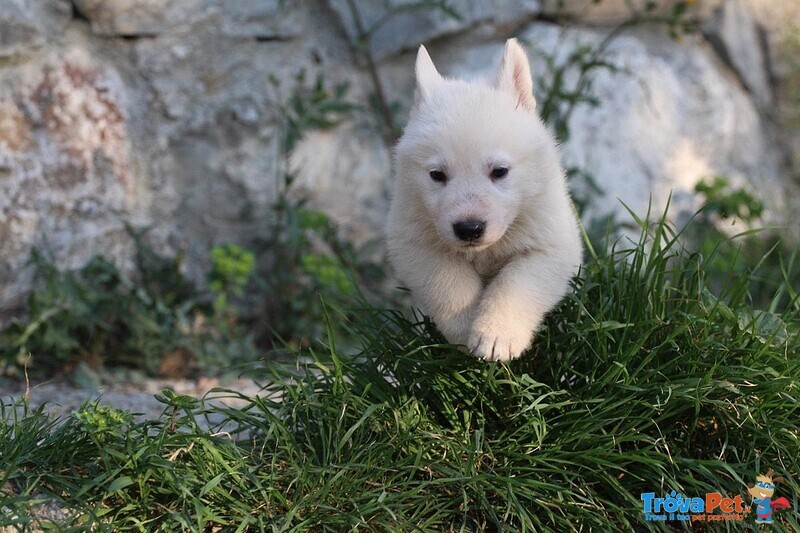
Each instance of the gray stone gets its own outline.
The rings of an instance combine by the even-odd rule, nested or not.
[[[250,396],[264,393],[262,388],[250,379],[229,377],[213,378],[201,378],[197,380],[151,378],[139,384],[115,377],[104,371],[97,373],[93,371],[95,375],[92,379],[98,381],[91,387],[75,387],[66,380],[42,383],[33,383],[28,391],[13,382],[6,385],[0,383],[0,400],[8,405],[27,398],[31,410],[44,405],[46,415],[55,418],[67,418],[85,403],[95,403],[127,411],[134,415],[134,421],[157,420],[167,407],[158,401],[155,396],[167,389],[183,395],[190,395],[205,401],[207,405],[215,407],[244,407],[247,402],[240,397],[211,389],[226,389]],[[200,423],[205,427],[211,421],[202,419]]]
[[[97,370],[93,369],[86,362],[80,361],[71,375],[72,384],[77,388],[85,391],[94,392],[99,390],[102,385],[101,377]]]
[[[746,0],[746,4],[753,13],[759,25],[765,32],[766,47],[769,54],[772,72],[779,81],[786,77],[795,77],[800,76],[798,65],[798,52],[800,48],[800,2],[783,0]]]
[[[575,20],[581,24],[592,25],[615,25],[623,23],[636,16],[667,17],[671,16],[680,3],[686,10],[684,18],[688,20],[701,21],[708,19],[714,9],[726,0],[696,0],[689,2],[681,0],[542,0],[542,11],[545,16]]]
[[[371,34],[372,51],[377,58],[384,58],[405,50],[416,48],[420,44],[482,24],[488,24],[510,30],[539,14],[540,0],[500,0],[493,2],[470,0],[459,2],[438,2],[449,7],[449,11],[434,7],[423,8],[415,7],[421,3],[409,0],[368,0],[364,1],[328,0],[331,6],[339,16],[350,39],[356,42],[360,32],[355,16],[359,17],[361,28]],[[355,5],[356,13],[350,7]]]
[[[222,34],[237,37],[245,37],[268,41],[299,37],[302,30],[304,9],[295,2],[282,2],[278,0],[249,0],[245,2],[234,2],[223,0],[174,0],[167,2],[160,0],[73,0],[78,11],[89,20],[94,33],[107,36],[155,36],[189,27],[205,21],[218,26]]]
[[[209,4],[207,0],[173,0],[166,2],[159,0],[73,0],[76,9],[89,20],[94,33],[107,36],[150,36],[160,34],[170,29],[189,24],[208,14]]]
[[[39,31],[46,40],[53,42],[58,40],[62,35],[69,24],[73,17],[73,6],[71,0],[21,0],[25,5],[25,10],[31,17]]]
[[[83,21],[75,21],[59,42],[41,41],[35,60],[0,67],[0,323],[10,310],[22,308],[32,275],[26,264],[31,248],[48,247],[59,266],[73,269],[100,252],[126,269],[132,267],[133,247],[125,226],[148,227],[151,243],[164,253],[184,252],[188,274],[202,281],[211,245],[221,242],[251,243],[268,239],[272,209],[284,168],[282,148],[283,122],[280,107],[295,89],[297,73],[305,71],[308,85],[322,72],[327,86],[362,78],[349,62],[349,45],[319,14],[320,5],[311,2],[294,5],[290,26],[270,22],[270,3],[249,3],[227,11],[222,19],[210,8],[208,18],[198,18],[184,26],[150,26],[166,33],[146,38],[148,27],[105,17],[103,10],[123,6],[113,3],[92,5],[98,26],[136,39],[96,38]],[[296,23],[316,38],[294,40],[288,31]],[[372,222],[375,216],[349,206],[349,222],[362,215]],[[327,198],[325,187],[339,188],[332,181],[312,191],[315,198]],[[354,83],[353,99],[366,98],[365,84]],[[239,26],[223,27],[224,20],[238,21]],[[356,220],[352,227],[374,227]],[[146,10],[131,16],[156,16]],[[188,5],[177,2],[170,9]]]
[[[75,49],[11,69],[0,70],[0,151],[5,169],[0,172],[0,272],[12,272],[16,275],[0,277],[0,311],[20,304],[27,289],[25,265],[32,245],[48,245],[63,266],[77,266],[88,259],[90,250],[101,251],[124,264],[130,259],[130,249],[126,247],[124,223],[136,206],[138,188],[131,164],[125,89],[117,73],[87,57],[81,49]]]
[[[13,0],[0,0],[0,59],[13,57],[17,55],[39,47],[43,44],[44,40],[30,14],[22,9],[23,7]]]
[[[192,276],[201,279],[208,259],[208,250],[213,244],[233,241],[243,243],[269,239],[270,222],[283,170],[282,159],[283,119],[279,108],[294,90],[296,74],[305,70],[308,85],[323,68],[327,87],[358,76],[352,69],[333,62],[327,54],[318,50],[325,38],[303,42],[230,39],[207,27],[201,27],[195,31],[139,41],[135,46],[136,69],[148,80],[151,98],[141,111],[153,120],[135,123],[137,134],[151,139],[143,148],[148,157],[146,174],[155,192],[148,212],[170,234],[169,238],[185,247],[188,268]],[[335,51],[343,46],[334,42],[323,48]]]
[[[388,197],[391,155],[388,148],[376,133],[350,123],[330,130],[311,132],[296,147],[290,161],[290,169],[295,177],[294,194],[308,198],[312,205],[328,213],[344,231],[346,236],[359,242],[381,235],[388,210]],[[360,210],[354,210],[353,205],[362,206]]]
[[[305,11],[297,2],[289,2],[277,0],[252,0],[245,2],[233,2],[222,0],[218,0],[218,8],[222,16],[222,32],[229,36],[248,37],[255,38],[263,41],[278,40],[283,40],[302,37],[307,26],[304,15]]]
[[[692,193],[696,183],[707,176],[726,175],[739,185],[747,184],[774,208],[781,206],[789,185],[781,181],[780,157],[752,100],[727,74],[716,59],[713,50],[700,39],[687,37],[676,43],[661,32],[642,29],[613,41],[605,59],[618,67],[616,71],[601,68],[593,79],[593,89],[599,106],[579,105],[569,121],[570,137],[564,148],[566,162],[588,171],[605,194],[601,196],[592,195],[587,217],[616,213],[619,219],[628,219],[623,203],[638,213],[645,213],[651,200],[658,214],[672,194],[673,212],[697,208],[697,197]],[[551,52],[584,44],[597,44],[603,36],[602,32],[575,31],[564,34],[552,26],[536,24],[524,36],[541,49]]]
[[[748,5],[755,14],[759,24],[764,30],[764,38],[769,58],[770,81],[775,90],[775,105],[770,108],[781,129],[776,141],[784,144],[788,159],[794,163],[795,176],[800,176],[800,2],[781,0],[747,0]]]
[[[720,56],[735,72],[760,105],[767,106],[773,102],[773,96],[769,81],[768,56],[765,47],[764,30],[760,26],[746,0],[727,0],[715,11],[713,17],[703,26],[703,31]]]

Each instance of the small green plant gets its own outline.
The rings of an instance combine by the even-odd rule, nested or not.
[[[596,47],[586,45],[576,47],[566,60],[558,62],[554,54],[541,53],[547,67],[546,74],[538,78],[536,86],[540,89],[541,94],[539,107],[542,120],[553,127],[556,136],[562,142],[569,140],[569,122],[576,107],[584,103],[596,108],[600,103],[592,89],[594,72],[602,68],[612,72],[618,71],[616,65],[603,58],[606,48],[614,39],[609,39]],[[574,72],[577,72],[577,81],[570,83],[566,80],[572,80]]]
[[[791,293],[782,293],[787,283],[795,286],[800,279],[800,271],[796,262],[797,253],[787,245],[776,228],[757,228],[765,209],[763,202],[745,188],[731,186],[727,177],[715,176],[699,181],[695,187],[695,191],[703,201],[703,206],[695,216],[696,222],[685,234],[686,244],[707,259],[706,267],[710,286],[719,287],[741,277],[751,279],[748,288],[749,296],[755,305],[763,306],[771,303],[777,290],[782,304],[793,297]],[[729,237],[730,231],[738,223],[740,228],[733,238]]]
[[[268,269],[258,274],[266,292],[263,321],[270,329],[260,342],[270,346],[306,346],[324,333],[322,299],[347,307],[357,306],[364,292],[378,291],[385,274],[376,257],[374,240],[358,247],[341,237],[337,227],[326,213],[308,206],[308,201],[293,189],[294,179],[288,170],[280,174],[278,197],[273,205],[272,238],[266,245]],[[322,77],[318,76],[312,86],[308,84],[303,71],[297,75],[289,102],[281,107],[285,122],[284,158],[288,157],[305,132],[333,127],[359,107],[347,99],[348,85],[340,84],[331,89],[327,87]]]
[[[155,371],[161,355],[181,344],[182,336],[179,332],[180,317],[175,310],[154,294],[142,289],[123,276],[114,264],[100,257],[93,257],[82,269],[60,272],[53,262],[39,252],[33,252],[32,259],[37,286],[28,299],[28,319],[15,321],[0,334],[0,359],[5,366],[5,373],[15,373],[21,365],[28,364],[37,371],[55,371],[84,360],[94,367],[104,363],[137,367]]]
[[[133,418],[129,412],[102,405],[97,402],[85,404],[77,411],[72,414],[73,418],[78,421],[86,433],[90,435],[92,439],[101,444],[104,442],[112,440],[120,434],[125,429],[125,425],[131,423]]]
[[[235,244],[226,244],[213,247],[210,254],[211,267],[207,276],[207,287],[212,299],[211,309],[198,309],[194,315],[203,319],[198,321],[202,326],[193,328],[205,370],[220,369],[254,361],[261,356],[261,352],[256,348],[253,321],[257,313],[248,310],[257,303],[257,299],[249,292],[263,290],[259,283],[256,270],[256,256],[254,252]]]
[[[581,105],[598,106],[600,103],[593,89],[593,81],[598,71],[606,70],[613,73],[618,71],[619,67],[607,59],[609,47],[625,30],[648,23],[666,26],[672,36],[676,38],[682,34],[695,31],[694,23],[687,18],[688,8],[692,0],[684,0],[676,2],[668,14],[662,15],[655,14],[659,4],[651,0],[630,0],[626,3],[631,13],[626,19],[611,29],[597,45],[579,45],[565,58],[559,59],[558,54],[539,49],[540,55],[544,60],[547,67],[545,74],[537,79],[535,84],[540,94],[539,111],[544,121],[552,126],[560,141],[565,142],[569,139],[569,123],[574,110]],[[567,23],[572,16],[556,16]],[[527,43],[535,49],[537,43]],[[598,4],[603,0],[595,0]],[[564,8],[563,2],[559,7]]]
[[[149,228],[139,229],[127,224],[127,231],[133,241],[135,252],[135,280],[152,299],[160,301],[168,308],[180,306],[192,301],[197,295],[197,287],[183,274],[183,256],[181,252],[172,257],[159,253],[148,244],[146,237]]]
[[[230,298],[241,298],[254,272],[255,264],[255,254],[235,244],[215,245],[210,252],[211,266],[207,280],[208,288],[215,295],[213,304],[215,313],[219,318],[236,313],[230,307]]]
[[[14,320],[0,335],[0,370],[6,375],[18,375],[22,367],[27,366],[35,373],[50,373],[71,369],[81,362],[93,367],[122,365],[142,369],[152,374],[161,372],[165,356],[181,353],[188,354],[191,361],[211,370],[236,361],[252,360],[259,356],[246,329],[247,321],[240,311],[239,302],[254,271],[255,254],[234,245],[217,246],[212,250],[208,292],[196,288],[181,274],[180,256],[171,259],[160,255],[144,243],[142,233],[135,233],[137,271],[130,277],[122,274],[116,265],[98,256],[79,269],[62,271],[42,252],[34,251],[31,259],[34,269],[35,287],[29,298],[27,318]]]
[[[358,247],[339,237],[337,226],[323,212],[305,207],[304,201],[294,201],[284,198],[277,206],[279,226],[275,232],[278,237],[272,246],[272,265],[265,278],[268,289],[267,320],[278,339],[293,346],[308,346],[311,340],[321,337],[324,332],[324,316],[323,299],[334,305],[349,308],[358,307],[365,294],[379,293],[385,276],[383,267],[374,256],[374,242]]]
[[[695,185],[695,192],[704,199],[706,215],[716,215],[722,220],[727,220],[735,217],[749,224],[758,220],[764,212],[764,203],[744,188],[732,188],[727,178],[720,176],[710,178],[703,179]]]
[[[355,103],[345,98],[350,85],[342,82],[331,89],[326,86],[322,75],[318,75],[312,84],[307,84],[305,71],[300,71],[296,74],[294,87],[287,103],[280,106],[284,119],[284,153],[289,154],[307,131],[318,129],[326,129],[334,126],[358,107]],[[279,80],[271,79],[272,85],[279,86]]]

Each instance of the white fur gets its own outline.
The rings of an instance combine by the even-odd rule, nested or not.
[[[464,344],[478,356],[490,360],[516,359],[530,344],[546,313],[560,301],[580,263],[582,250],[579,230],[553,136],[537,116],[528,61],[520,45],[513,38],[507,42],[503,59],[494,82],[467,82],[442,78],[424,47],[420,47],[416,62],[417,94],[410,120],[395,150],[396,172],[388,228],[388,253],[398,278],[411,290],[416,304],[432,318],[449,342]],[[480,240],[469,244],[456,237],[452,224],[468,219],[486,221],[485,233]],[[495,167],[508,167],[508,175],[497,180],[489,177]],[[430,170],[442,170],[448,178],[445,184],[432,180]]]

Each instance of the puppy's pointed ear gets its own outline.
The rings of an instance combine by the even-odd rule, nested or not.
[[[517,107],[521,106],[530,111],[536,111],[536,102],[533,93],[533,83],[527,56],[517,40],[512,38],[507,40],[504,55],[497,76],[497,88],[512,95],[517,102]]]
[[[415,67],[415,73],[417,84],[417,89],[418,97],[422,99],[427,98],[435,88],[443,82],[443,78],[438,72],[425,47],[421,45],[418,51]]]

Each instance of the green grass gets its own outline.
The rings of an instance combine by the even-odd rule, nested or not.
[[[165,392],[162,418],[137,424],[126,414],[91,405],[59,422],[21,404],[2,406],[0,433],[0,488],[6,492],[0,524],[43,527],[49,524],[30,513],[41,499],[55,500],[69,510],[71,519],[50,525],[61,528],[123,530],[296,530],[301,531],[520,530],[533,531],[682,529],[680,524],[659,525],[643,522],[640,493],[678,491],[690,497],[717,491],[729,496],[744,495],[745,484],[770,467],[787,480],[775,494],[788,497],[797,511],[800,466],[799,413],[798,297],[787,283],[779,291],[785,308],[759,312],[750,305],[746,277],[739,277],[714,295],[708,290],[704,266],[714,259],[681,251],[678,236],[664,221],[645,225],[640,242],[620,242],[588,260],[570,295],[550,317],[529,354],[509,365],[481,362],[445,343],[429,322],[408,320],[399,311],[364,309],[346,323],[331,309],[328,340],[288,367],[270,366],[264,372],[265,390],[257,398],[217,390],[246,402],[243,408],[210,407],[197,400]],[[351,355],[337,348],[331,323],[360,339],[362,347]],[[796,511],[782,511],[775,530],[799,528]],[[714,525],[741,531],[741,523]]]

